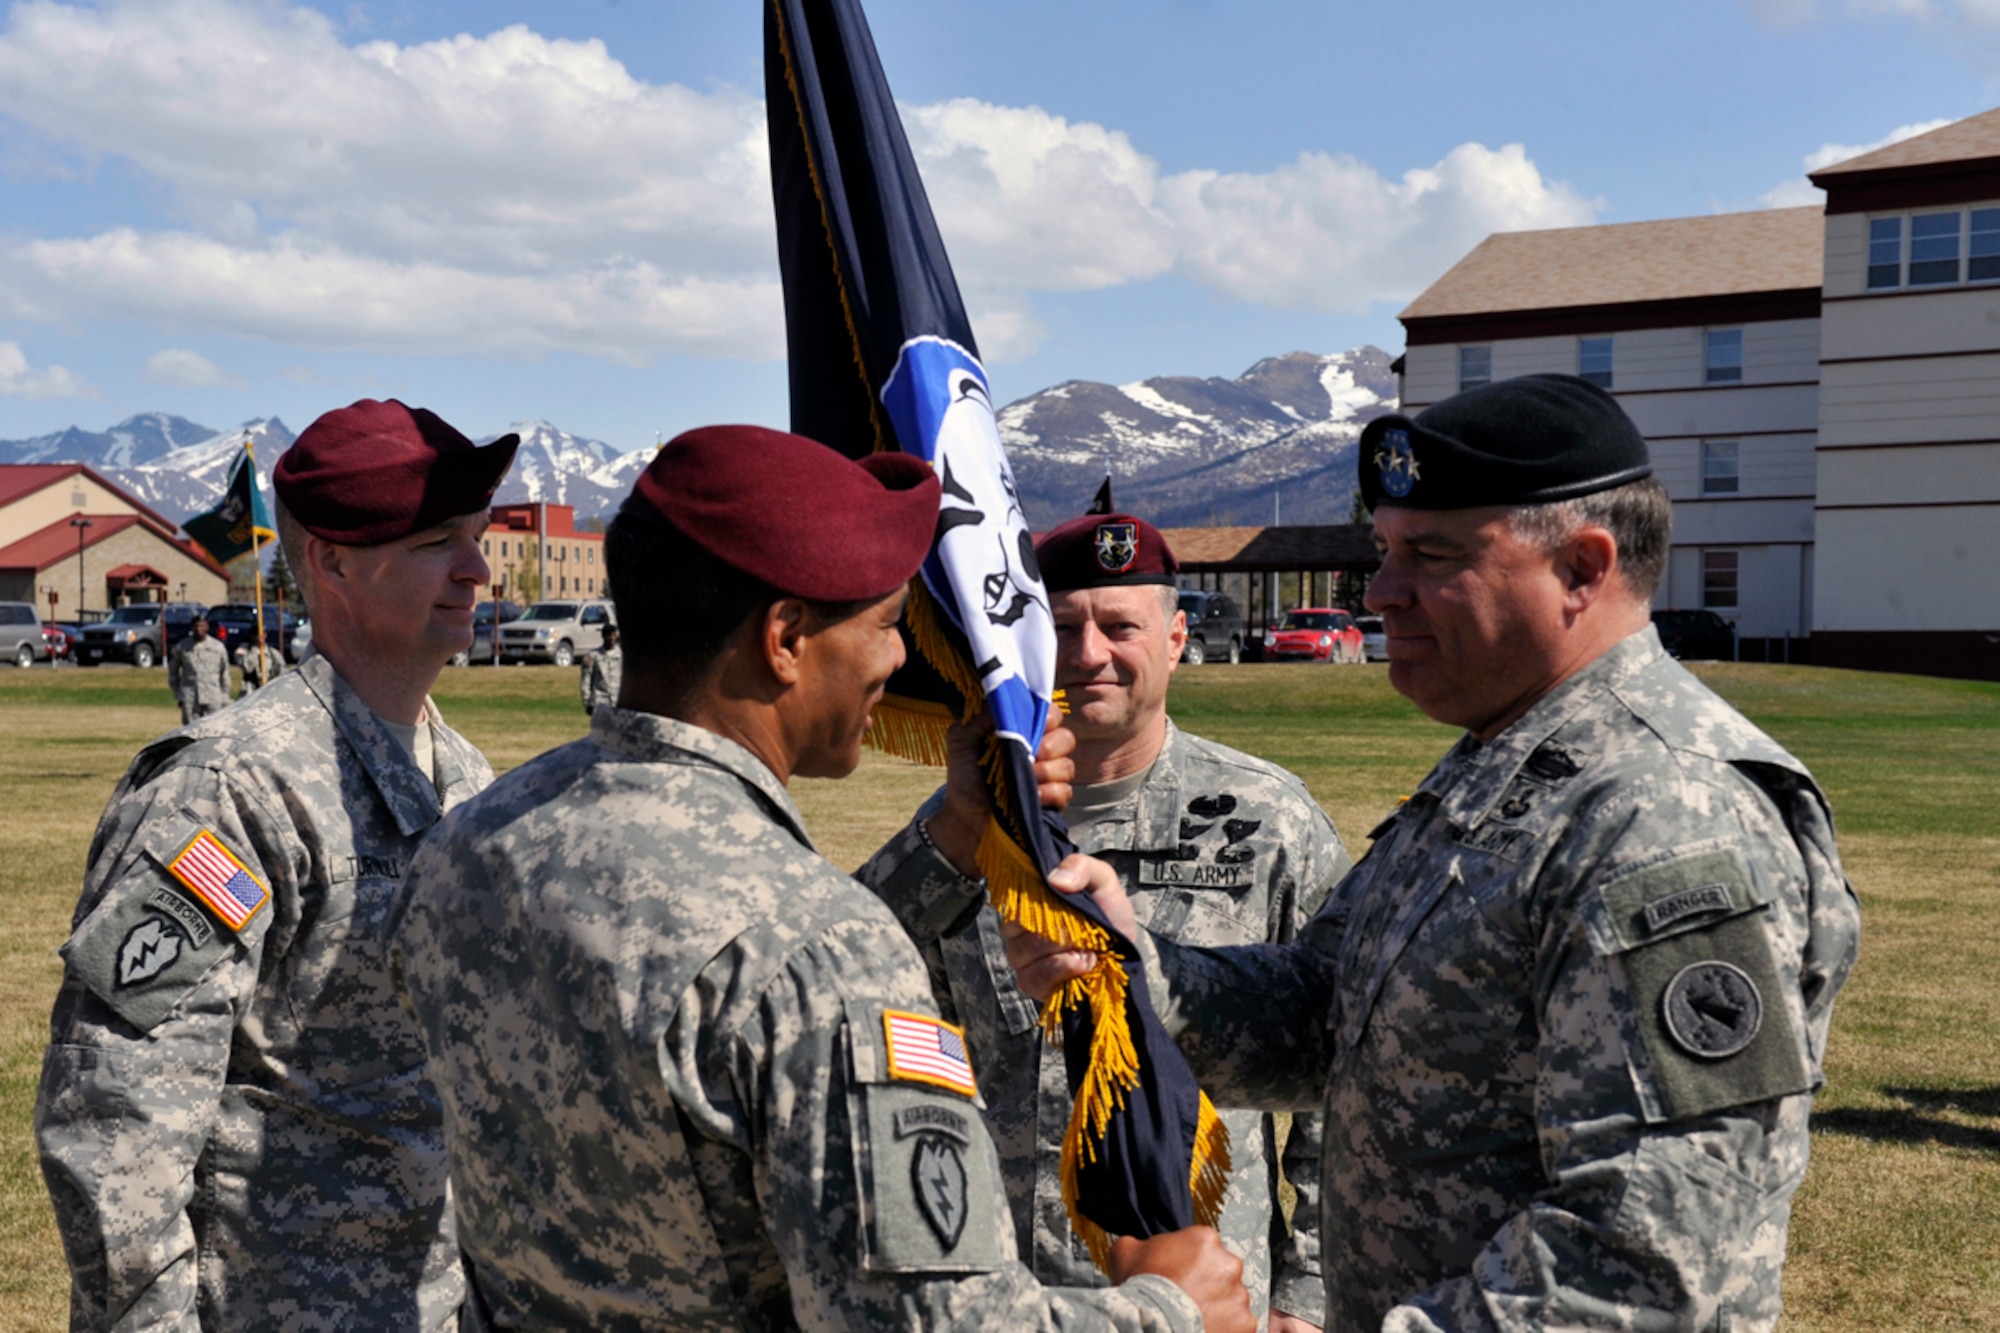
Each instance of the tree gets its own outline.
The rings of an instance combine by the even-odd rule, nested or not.
[[[303,612],[303,601],[299,594],[294,576],[289,568],[282,545],[278,545],[273,548],[271,563],[265,577],[265,599],[282,610],[289,610],[297,614]]]
[[[1352,497],[1349,520],[1350,524],[1372,527],[1372,515],[1367,506],[1363,496],[1358,489]]]

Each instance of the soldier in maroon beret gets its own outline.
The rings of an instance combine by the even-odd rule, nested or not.
[[[182,728],[140,753],[99,826],[54,1017],[35,1120],[43,1163],[71,1264],[73,1327],[262,1328],[308,1321],[334,1328],[454,1328],[465,1288],[447,1197],[442,1119],[418,1035],[384,975],[390,909],[415,846],[442,814],[491,782],[488,762],[441,719],[427,694],[448,657],[470,645],[473,610],[489,571],[479,548],[492,495],[518,444],[513,435],[479,448],[431,411],[367,400],[319,417],[276,464],[277,528],[312,621],[314,651],[299,668],[231,708]]]
[[[1283,942],[1302,929],[1352,862],[1334,827],[1295,774],[1177,727],[1167,713],[1168,688],[1189,639],[1175,581],[1180,563],[1159,528],[1131,513],[1107,512],[1073,518],[1046,532],[1034,546],[1056,630],[1055,683],[1063,691],[1075,744],[1073,794],[1064,814],[1077,848],[1107,863],[1136,906],[1140,921],[1171,939],[1198,944]],[[1068,1226],[1058,1152],[1072,1104],[1063,1050],[1011,1016],[1031,1011],[1008,973],[987,966],[987,946],[998,942],[1002,926],[978,884],[935,877],[918,894],[888,901],[928,957],[939,1004],[963,1017],[976,1056],[1021,1250],[1044,1279],[1086,1286],[1103,1280]],[[1224,1110],[1232,1141],[1232,1180],[1218,1229],[1240,1259],[1256,1316],[1272,1333],[1306,1333],[1323,1325],[1323,1290],[1317,1266],[1319,1119],[1297,1115],[1281,1154],[1271,1116],[1252,1110]],[[959,746],[945,790],[923,811],[927,839],[956,864],[968,867],[987,818],[973,754]],[[1280,1171],[1299,1194],[1291,1232],[1276,1222]],[[899,854],[918,860],[913,830],[907,830]]]
[[[793,776],[842,777],[856,766],[872,708],[904,655],[899,614],[938,522],[941,485],[922,460],[894,453],[854,461],[798,435],[734,425],[690,432],[667,444],[640,478],[607,534],[606,556],[626,657],[618,705],[594,710],[590,737],[536,758],[444,821],[411,868],[396,967],[430,1045],[431,1069],[446,1107],[455,1206],[478,1305],[492,1327],[1139,1328],[1199,1330],[1210,1298],[1209,1330],[1252,1328],[1235,1261],[1209,1231],[1119,1243],[1130,1281],[1112,1292],[1045,1289],[1017,1258],[964,1032],[938,1015],[918,952],[880,899],[817,855],[788,787]]]

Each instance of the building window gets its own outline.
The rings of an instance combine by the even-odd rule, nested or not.
[[[1459,348],[1459,389],[1464,390],[1488,384],[1492,381],[1492,350],[1490,346],[1468,346]]]
[[[1915,215],[1911,217],[1911,236],[1908,281],[1910,286],[1952,284],[1960,281],[1960,236],[1962,216],[1957,210],[1951,212]]]
[[[1738,607],[1739,579],[1739,552],[1731,550],[1717,551],[1703,551],[1703,608],[1715,610],[1732,610]]]
[[[1734,441],[1704,441],[1701,446],[1701,494],[1706,495],[1733,494],[1738,492],[1740,479],[1739,466],[1739,443]]]
[[[1579,339],[1578,376],[1591,384],[1608,390],[1613,387],[1613,337],[1587,337]]]
[[[1711,329],[1706,332],[1705,365],[1705,382],[1712,384],[1741,382],[1743,375],[1743,330],[1739,329]]]
[[[1870,223],[1867,276],[1868,289],[1894,288],[1900,285],[1901,275],[1903,218],[1899,217],[1871,219]]]
[[[2000,208],[1972,209],[1969,214],[1968,281],[1982,281],[2000,279]]]

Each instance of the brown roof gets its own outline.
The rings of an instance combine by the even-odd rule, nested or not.
[[[1491,235],[1401,312],[1401,320],[1682,300],[1821,288],[1824,216],[1817,206],[1664,220]]]
[[[1204,571],[1375,569],[1381,562],[1367,525],[1298,525],[1274,527],[1218,527],[1165,529],[1162,533],[1184,569]]]
[[[1814,183],[1823,186],[1857,174],[1966,164],[1987,159],[2000,159],[2000,108],[1985,112],[1835,164],[1810,175]]]

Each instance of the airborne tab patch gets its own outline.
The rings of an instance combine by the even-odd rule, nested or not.
[[[232,930],[239,931],[269,899],[268,889],[205,827],[167,866],[168,871],[214,912]]]
[[[888,1071],[890,1078],[931,1084],[971,1097],[977,1096],[977,1086],[965,1043],[963,1029],[938,1019],[907,1011],[883,1010],[883,1017]]]

